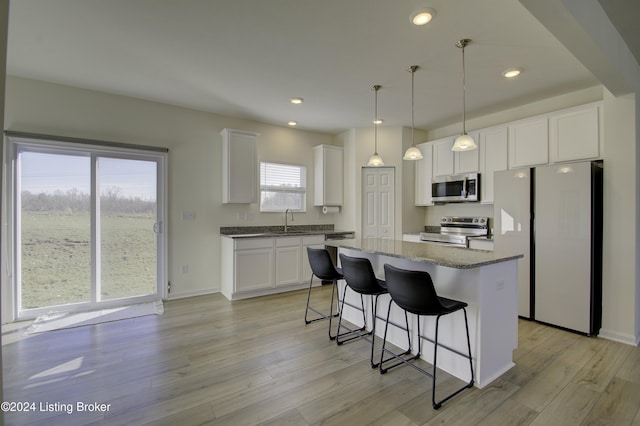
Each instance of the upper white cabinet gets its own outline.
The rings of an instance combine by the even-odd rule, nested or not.
[[[424,158],[416,161],[415,184],[415,197],[414,204],[417,206],[429,206],[433,205],[432,196],[433,159],[433,145],[430,143],[423,143],[416,146],[421,152]]]
[[[592,104],[568,110],[551,116],[550,119],[550,159],[552,163],[558,162],[597,158],[599,155],[600,133],[600,109],[598,104]]]
[[[341,147],[326,145],[318,145],[313,148],[314,154],[314,206],[341,206],[343,203],[343,148]]]
[[[474,150],[466,151],[454,152],[454,174],[473,173],[479,171],[479,149],[472,149]],[[472,132],[468,134],[473,138],[477,145],[479,145],[479,132]]]
[[[224,128],[221,132],[222,137],[223,177],[223,198],[222,203],[253,203],[257,202],[257,166],[256,139],[259,134],[255,133]]]
[[[451,150],[456,137],[449,137],[447,138],[431,142],[433,145],[433,176],[443,176],[455,174],[478,172],[479,166],[479,157],[478,150],[465,151],[461,152],[455,152]],[[479,136],[478,132],[468,133],[478,143]]]
[[[521,167],[547,164],[549,160],[548,151],[548,117],[534,117],[536,118],[522,120],[509,124],[509,167]]]
[[[480,143],[479,148],[480,154],[481,194],[481,203],[493,204],[494,196],[494,172],[508,169],[508,131],[506,126],[499,127],[482,130],[480,134]]]
[[[451,137],[431,142],[433,149],[433,176],[444,176],[454,174],[454,153],[451,149],[453,144],[454,139],[455,138]]]

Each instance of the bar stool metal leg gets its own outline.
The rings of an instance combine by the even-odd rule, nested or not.
[[[419,343],[419,350],[418,354],[407,359],[403,358],[405,356],[410,354],[412,346],[408,320],[408,316],[406,310],[404,312],[408,344],[408,349],[401,353],[396,353],[386,348],[386,345],[391,307],[394,300],[390,299],[388,307],[387,316],[380,359],[379,366],[380,373],[384,374],[391,369],[415,359],[417,359],[420,355],[420,340]],[[394,360],[396,358],[398,362],[383,368],[384,363]],[[390,358],[384,359],[384,354],[386,353],[390,354]]]

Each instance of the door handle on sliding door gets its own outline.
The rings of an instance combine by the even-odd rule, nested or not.
[[[162,232],[162,222],[155,222],[153,226],[153,231],[157,234],[158,234]]]

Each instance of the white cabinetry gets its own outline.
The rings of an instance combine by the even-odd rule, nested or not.
[[[451,150],[454,140],[451,136],[447,138],[431,142],[433,147],[433,176],[445,176],[454,174],[454,152]]]
[[[313,147],[314,155],[314,206],[341,206],[343,203],[343,148],[329,145],[321,145]]]
[[[223,203],[253,203],[257,202],[257,166],[256,143],[257,133],[248,132],[224,128],[221,132],[222,137],[223,177]]]
[[[234,274],[235,280],[234,292],[239,292],[269,288],[273,287],[274,283],[274,256],[273,239],[269,238],[262,239],[244,239],[235,241],[234,264]]]
[[[523,120],[509,124],[509,167],[512,168],[547,164],[549,160],[548,151],[548,117],[537,118]]]
[[[275,239],[276,253],[276,278],[275,285],[280,286],[300,283],[302,280],[302,257],[301,237],[283,237]]]
[[[450,137],[432,142],[433,146],[433,176],[445,176],[455,174],[469,173],[478,172],[479,164],[479,155],[477,149],[460,152],[455,152],[451,149],[454,143],[455,137]],[[469,134],[475,140],[477,145],[479,139],[478,132],[474,132]]]
[[[421,152],[424,158],[416,161],[415,188],[415,198],[414,202],[416,206],[429,206],[433,205],[432,196],[433,159],[433,147],[431,143],[424,143],[416,146]]]
[[[308,236],[294,236],[247,238],[236,238],[222,237],[221,276],[221,290],[226,299],[233,300],[304,288],[308,283],[311,274],[306,247],[324,248],[324,235],[310,235]]]
[[[464,151],[454,152],[454,174],[474,173],[479,171],[479,154],[478,149],[474,149],[469,151]],[[479,145],[479,132],[473,132],[468,134],[473,138],[477,145]]]
[[[508,169],[508,135],[507,126],[494,128],[487,129],[480,131],[480,144],[479,148],[480,154],[480,159],[481,203],[492,204],[494,199],[494,172]]]
[[[492,251],[494,250],[494,244],[493,240],[488,239],[484,238],[470,238],[468,242],[468,247],[471,249],[483,250]]]
[[[571,161],[597,158],[599,154],[600,132],[600,117],[598,104],[592,104],[572,109],[550,116],[550,159],[552,163],[566,161]]]

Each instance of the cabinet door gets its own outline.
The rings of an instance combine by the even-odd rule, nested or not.
[[[257,202],[257,169],[256,140],[257,134],[228,129],[224,129],[221,133],[223,137],[223,143],[222,147],[223,155],[223,203],[253,203]]]
[[[563,113],[552,115],[550,118],[550,153],[552,162],[558,162],[597,158],[599,155],[600,128],[599,123],[599,109],[597,105],[590,105],[590,106],[571,110]]]
[[[235,292],[247,291],[261,289],[272,288],[274,284],[274,248],[255,248],[257,249],[237,250],[235,254]]]
[[[481,161],[481,166],[480,170],[481,176],[481,203],[492,204],[494,200],[494,172],[508,169],[508,157],[507,153],[508,137],[507,127],[502,127],[483,131],[481,133],[480,155]]]
[[[325,147],[323,150],[324,157],[323,178],[323,202],[316,205],[341,206],[343,203],[343,149],[338,147]]]
[[[448,138],[441,140],[432,142],[433,148],[433,176],[445,176],[454,174],[454,153],[451,149],[453,144],[453,138]]]
[[[471,173],[478,172],[479,168],[479,149],[474,149],[469,151],[454,152],[454,174]],[[468,134],[473,138],[477,145],[480,145],[479,140],[479,132],[473,132]]]
[[[428,143],[417,145],[423,156],[421,160],[416,160],[415,205],[418,206],[428,206],[433,205],[432,196],[433,159],[433,153],[432,144]]]
[[[278,286],[294,284],[299,284],[302,280],[302,271],[301,242],[300,238],[276,238],[276,280],[275,285]]]
[[[510,168],[548,164],[548,120],[546,117],[528,120],[524,120],[514,123],[509,126],[509,166]]]

